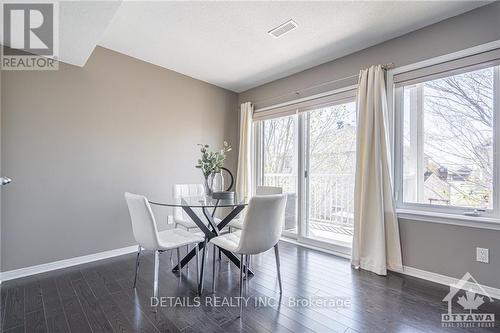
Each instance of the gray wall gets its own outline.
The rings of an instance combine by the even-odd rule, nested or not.
[[[500,288],[500,231],[489,230],[429,222],[400,220],[400,230],[404,265],[452,277],[461,278],[466,272],[470,272],[480,283],[493,287]],[[490,264],[475,262],[476,247],[490,248]]]
[[[340,79],[355,75],[363,68],[373,64],[384,64],[393,62],[398,67],[500,39],[500,3],[495,3],[444,21],[331,62],[326,63],[299,73],[244,92],[239,95],[239,102],[253,101],[258,108],[297,98],[293,92],[329,81]],[[459,278],[468,270],[482,283],[500,289],[500,231],[461,227],[414,221],[400,221],[404,264],[413,267],[437,273]],[[475,263],[475,246],[490,248],[490,264]],[[329,90],[344,83],[340,81],[314,89],[310,89],[304,92],[301,97]]]
[[[123,196],[124,191],[141,193],[153,198],[169,198],[173,182],[202,182],[200,171],[194,168],[198,155],[197,143],[207,143],[218,147],[227,139],[237,148],[237,94],[103,48],[97,48],[85,66],[81,68],[61,63],[59,71],[49,72],[24,71],[2,73],[2,122],[1,126],[2,171],[14,179],[13,183],[3,190],[2,207],[2,267],[5,271],[128,246],[134,244],[128,213]],[[167,209],[156,209],[160,222],[165,224]],[[234,171],[237,149],[231,153],[228,165]]]
[[[316,86],[323,83],[352,76],[358,76],[359,70],[374,64],[382,64],[393,63],[397,66],[401,66],[464,49],[470,47],[500,39],[500,1],[427,27],[389,41],[338,59],[246,91],[239,94],[239,102],[252,101],[258,108],[330,90],[344,83],[341,81],[325,85],[315,89],[309,89],[298,96],[294,93],[299,90]]]

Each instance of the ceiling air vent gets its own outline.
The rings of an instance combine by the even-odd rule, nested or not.
[[[268,34],[269,34],[276,38],[280,37],[285,34],[293,30],[298,27],[297,23],[292,20],[290,20],[273,29],[268,32]]]

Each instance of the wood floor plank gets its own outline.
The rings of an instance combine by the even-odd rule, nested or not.
[[[185,314],[179,311],[175,311],[175,309],[167,309],[159,308],[155,314],[152,310],[150,298],[151,294],[150,286],[142,278],[138,278],[138,285],[136,290],[130,288],[123,287],[123,293],[134,300],[134,305],[140,308],[141,310],[154,326],[161,332],[178,332],[198,319],[195,318],[186,318]],[[124,281],[124,285],[128,286],[132,285],[128,279]]]
[[[44,306],[47,311],[53,309],[62,308],[62,305],[58,290],[57,291],[56,283],[55,279],[51,277],[47,277],[40,280],[41,293],[43,298],[43,302]]]
[[[127,318],[122,312],[116,303],[112,299],[111,297],[100,298],[99,301],[100,305],[102,308],[107,318],[111,324],[115,332],[119,332],[123,333],[130,332],[136,332],[132,325]]]
[[[113,275],[109,269],[109,266],[102,266],[95,270],[96,271],[99,277],[103,282],[104,286],[105,286],[109,293],[113,293],[118,292],[122,290],[121,286],[116,282],[116,276]]]
[[[303,314],[301,310],[297,311],[286,307],[286,303],[282,298],[282,302],[281,306],[269,306],[281,314],[285,323],[291,327],[299,325],[299,330],[304,331],[310,330],[315,331],[326,329],[333,332],[344,332],[347,327],[337,322],[330,329],[320,323],[322,322],[315,320],[321,316],[316,316],[316,318],[311,318]],[[249,286],[251,293],[248,295],[256,297],[274,297],[274,299],[279,300],[279,293],[276,292],[276,288],[272,289],[255,289],[255,286],[252,282],[253,278],[249,281]],[[227,272],[220,275],[225,279],[227,274]],[[262,291],[266,291],[268,293],[262,293]],[[321,320],[325,320],[324,316]]]
[[[237,317],[235,313],[232,314],[226,310],[218,308],[213,308],[199,307],[200,311],[195,311],[188,308],[174,306],[172,307],[163,307],[159,310],[168,316],[178,327],[182,329],[187,326],[191,326],[192,329],[197,328],[201,330],[203,329],[211,331],[221,331],[220,325]],[[162,277],[159,282],[160,286],[160,296],[165,294],[164,290],[172,290],[168,296],[176,296],[182,299],[196,297],[196,291],[194,265],[190,265],[190,271],[189,275],[183,270],[181,279],[178,275],[173,275],[166,255],[161,256],[160,269]],[[153,266],[149,256],[146,256],[142,262],[143,268],[142,273],[138,279],[140,283],[137,288],[139,294],[145,293],[145,298],[152,294],[152,284],[151,286]]]
[[[92,267],[82,271],[82,275],[84,276],[85,280],[91,289],[99,303],[106,317],[113,327],[115,331],[122,332],[133,332],[134,329],[120,308],[112,298],[112,295],[106,287],[106,280],[103,275],[98,273],[99,267]],[[169,330],[164,331],[169,333]],[[120,286],[117,287],[121,290]]]
[[[97,300],[85,280],[76,280],[72,281],[73,287],[82,306],[83,310],[92,329],[93,333],[108,332],[113,332],[113,330],[110,323],[104,314]]]
[[[81,305],[76,295],[72,298],[68,298],[63,301],[63,307],[66,318],[71,332],[76,333],[76,332],[80,333],[87,333],[92,332],[90,325],[84,313]]]
[[[113,299],[127,318],[129,318],[136,332],[147,333],[156,333],[160,332],[149,320],[146,315],[137,304],[137,301],[127,295],[123,292],[119,292],[111,294]]]
[[[71,283],[71,279],[69,275],[69,274],[65,275],[60,275],[56,277],[55,278],[56,287],[61,301],[62,302],[72,299],[76,297],[76,294]]]
[[[63,308],[57,308],[46,311],[47,333],[64,333],[70,331]]]
[[[42,291],[38,280],[35,280],[25,285],[25,313],[29,313],[34,311],[43,310]]]
[[[5,315],[6,301],[8,293],[8,289],[0,284],[0,332],[1,332],[3,328]]]
[[[25,328],[26,333],[46,333],[47,331],[47,326],[44,312],[43,308],[35,311],[26,314],[26,320],[25,318],[26,323]]]
[[[2,332],[7,333],[25,333],[25,329],[24,325],[22,326],[18,326],[14,328],[4,331]]]
[[[24,298],[24,286],[20,285],[16,285],[11,288],[9,288],[8,293],[6,300],[5,310],[5,314],[3,330],[8,330],[16,327],[25,325]]]

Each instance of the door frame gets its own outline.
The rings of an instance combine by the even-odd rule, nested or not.
[[[310,107],[306,110],[302,110],[297,106],[296,125],[295,127],[297,147],[296,151],[297,157],[297,234],[283,231],[282,235],[284,238],[291,239],[303,244],[321,248],[338,253],[343,256],[350,256],[351,252],[351,246],[343,242],[335,241],[324,241],[308,237],[307,236],[308,206],[308,197],[309,180],[307,176],[307,172],[309,168],[308,148],[309,140],[308,130],[309,120],[308,113],[315,109]],[[263,162],[264,164],[262,144],[263,130],[262,121],[254,122],[253,132],[255,135],[252,144],[255,146],[252,149],[255,163],[252,164],[254,179],[254,188],[263,183]],[[356,95],[357,85],[350,86],[317,95],[322,98],[326,96],[330,97],[326,105],[336,105],[356,101]],[[304,98],[296,101],[298,103],[303,102]],[[307,100],[313,100],[316,96],[312,96]],[[293,101],[287,103],[287,105],[294,105]],[[321,105],[325,106],[324,98]],[[350,97],[345,97],[347,92]],[[272,109],[272,107],[268,107],[265,109]]]

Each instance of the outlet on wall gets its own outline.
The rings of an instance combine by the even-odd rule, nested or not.
[[[489,250],[486,248],[481,248],[477,247],[476,250],[476,261],[484,263],[489,263]]]
[[[168,215],[167,220],[167,224],[173,224],[173,217],[172,215]]]

